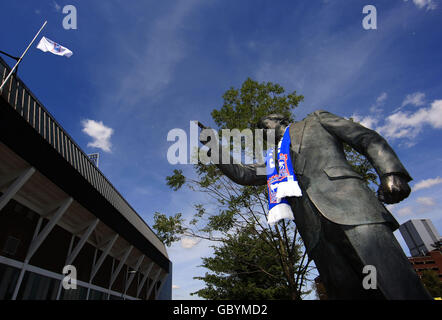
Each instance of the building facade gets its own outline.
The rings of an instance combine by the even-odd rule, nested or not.
[[[12,76],[0,94],[0,299],[87,299],[91,300],[112,299],[171,299],[172,264],[168,257],[165,246],[144,221],[127,202],[68,134],[18,77]],[[0,58],[0,77],[2,83],[11,68]]]
[[[429,252],[435,249],[432,245],[440,240],[440,236],[438,232],[432,223],[430,219],[414,219],[406,222],[400,226],[399,230],[405,241],[410,251],[410,254],[414,257],[418,256],[425,255]]]
[[[422,272],[426,270],[431,270],[437,273],[441,282],[442,282],[442,253],[438,250],[434,250],[429,252],[424,256],[410,257],[409,260],[412,265],[414,269],[421,278]]]

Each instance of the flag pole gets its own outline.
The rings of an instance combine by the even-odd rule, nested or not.
[[[24,56],[27,52],[35,40],[46,25],[47,23],[47,21],[44,22],[44,23],[33,39],[29,44],[28,46],[16,63],[0,87],[0,93],[2,92],[3,88],[3,87],[9,79],[12,74],[22,60]]]

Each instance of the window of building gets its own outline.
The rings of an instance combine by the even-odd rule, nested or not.
[[[59,285],[59,280],[58,280],[27,271],[24,276],[23,280],[20,287],[20,291],[17,297],[18,300],[55,300],[56,298]]]
[[[20,243],[20,240],[15,237],[11,236],[8,236],[5,242],[2,252],[6,254],[12,255],[12,256],[16,254],[18,248]]]
[[[87,288],[80,286],[78,286],[78,284],[76,289],[67,289],[69,290],[62,289],[62,292],[60,296],[60,300],[86,300],[87,294]]]
[[[101,291],[91,289],[89,295],[89,300],[106,300],[108,295]]]
[[[16,286],[16,284],[20,271],[19,269],[9,266],[1,264],[0,265],[0,300],[7,300],[11,299]]]

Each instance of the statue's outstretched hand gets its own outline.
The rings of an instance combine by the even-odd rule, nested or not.
[[[199,138],[199,142],[204,146],[205,146],[210,142],[211,138],[210,136],[206,138],[202,139],[202,135],[200,132]],[[209,127],[207,127],[200,122],[198,120],[198,126],[201,130],[208,129],[212,129]],[[210,149],[207,153],[208,156],[211,156],[211,151]]]
[[[205,125],[198,121],[197,123],[199,128],[203,130],[203,129],[207,129],[209,128],[205,126]]]
[[[378,199],[382,202],[389,204],[397,203],[408,197],[411,191],[406,178],[400,175],[390,174],[392,175],[383,176],[381,179],[381,183],[378,190]]]
[[[199,142],[204,145],[206,145],[210,140],[210,136],[209,139],[205,140],[206,139],[202,139],[202,135],[200,132],[199,137]],[[201,130],[209,129],[211,128],[207,127],[200,122],[199,121],[197,122],[198,126]]]

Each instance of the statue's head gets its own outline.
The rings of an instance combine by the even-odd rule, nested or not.
[[[261,119],[258,124],[258,127],[262,129],[274,129],[275,131],[275,136],[278,141],[281,138],[284,133],[285,128],[289,125],[289,119],[285,116],[284,115],[275,113],[276,114],[270,114],[262,118]]]

